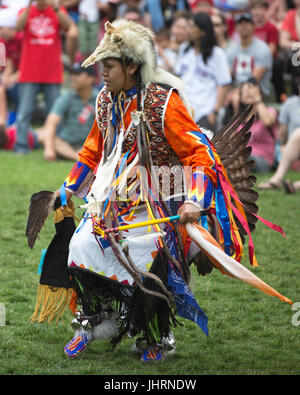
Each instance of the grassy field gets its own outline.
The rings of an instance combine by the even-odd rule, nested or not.
[[[142,364],[131,351],[132,339],[126,339],[111,353],[109,343],[94,342],[79,360],[70,361],[63,356],[63,347],[74,335],[70,325],[71,313],[67,311],[59,324],[36,324],[27,322],[34,309],[36,292],[39,279],[37,271],[42,248],[46,248],[54,233],[53,221],[48,220],[33,250],[28,249],[25,231],[30,195],[43,189],[54,190],[60,186],[72,165],[68,162],[45,163],[41,151],[37,151],[26,157],[16,156],[12,153],[1,151],[0,156],[0,204],[1,210],[0,233],[0,302],[6,307],[6,326],[0,326],[0,374],[13,375],[71,375],[75,374],[124,375],[295,375],[300,373],[300,327],[292,324],[293,311],[291,306],[263,293],[240,281],[231,279],[214,270],[210,276],[200,277],[194,273],[193,291],[199,304],[209,317],[209,340],[194,323],[181,319],[182,326],[176,327],[174,331],[177,342],[177,352],[162,363]],[[294,302],[300,302],[299,285],[300,245],[300,212],[299,208],[300,194],[286,195],[281,191],[264,191],[260,197],[260,215],[269,220],[282,226],[287,234],[285,238],[260,223],[253,235],[259,267],[253,270],[259,277]],[[292,179],[300,178],[300,174],[291,172],[288,176]],[[246,267],[250,267],[246,254],[243,262]]]

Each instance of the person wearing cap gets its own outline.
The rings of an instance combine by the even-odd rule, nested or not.
[[[44,145],[44,156],[46,160],[51,161],[60,158],[76,161],[79,152],[92,126],[95,116],[94,105],[97,95],[97,91],[95,88],[95,72],[93,67],[83,68],[77,63],[69,68],[71,88],[61,93],[55,101],[52,107],[43,127],[38,130],[39,142]]]
[[[233,80],[233,89],[230,94],[230,99],[233,107],[234,113],[237,113],[239,108],[239,85],[242,83],[247,81],[251,78],[255,78],[259,85],[264,96],[267,97],[270,95],[270,86],[272,75],[273,60],[271,52],[267,44],[255,36],[255,26],[252,17],[250,13],[241,13],[235,18],[236,31],[240,37],[240,42],[233,42],[227,50],[226,53],[229,63]]]
[[[202,226],[218,226],[218,233],[222,240],[226,239],[226,254],[234,253],[238,261],[242,252],[242,244],[234,242],[234,228],[220,227],[221,215],[230,215],[224,199],[229,197],[218,188],[218,202],[223,205],[221,210],[215,210],[215,192],[221,177],[226,186],[226,172],[214,147],[193,120],[191,109],[183,93],[183,84],[181,80],[158,66],[153,41],[154,35],[152,31],[137,23],[124,19],[105,24],[106,33],[99,45],[83,64],[86,68],[101,61],[101,75],[105,84],[97,96],[95,121],[73,167],[56,194],[64,204],[69,203],[73,195],[84,199],[85,213],[69,244],[68,267],[82,311],[78,310],[72,323],[75,330],[74,336],[64,349],[65,356],[76,359],[95,340],[110,339],[115,347],[125,335],[142,336],[136,340],[136,348],[143,362],[162,360],[174,345],[171,329],[176,323],[175,310],[182,317],[195,321],[207,336],[207,317],[199,306],[188,285],[191,277],[189,266],[200,252],[187,236],[185,227],[199,220],[201,213],[207,213]],[[177,214],[179,223],[168,223],[162,227],[154,226],[150,234],[139,227],[149,219],[157,218],[163,220]],[[212,272],[212,265],[203,256],[205,269],[201,270],[202,275]],[[119,225],[132,225],[125,230],[119,229]],[[228,225],[233,226],[232,217],[228,217]]]

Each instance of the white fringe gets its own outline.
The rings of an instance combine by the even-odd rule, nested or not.
[[[123,246],[125,245],[127,241],[139,243],[137,242],[143,242],[151,240],[158,237],[166,235],[167,234],[163,231],[161,232],[157,232],[153,233],[143,234],[131,236],[126,237],[125,241],[123,242]]]
[[[120,159],[121,155],[124,133],[122,128],[117,138],[117,142],[112,150],[105,163],[103,163],[103,156],[97,170],[96,174],[96,178],[92,186],[91,190],[87,196],[88,203],[79,207],[86,209],[88,213],[96,213],[99,218],[102,213],[103,205],[107,198],[109,194],[116,168]]]

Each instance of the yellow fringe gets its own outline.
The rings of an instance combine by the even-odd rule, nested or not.
[[[75,208],[74,204],[71,199],[68,203],[68,205],[63,207],[64,208],[59,207],[59,208],[55,210],[54,215],[54,222],[56,223],[60,222],[66,217],[73,217],[76,219],[77,219],[75,215]]]
[[[73,290],[72,288],[67,289],[59,287],[52,287],[47,285],[43,285],[39,284],[37,291],[35,311],[28,321],[42,323],[46,321],[51,322],[56,318],[56,325],[63,314],[66,307],[70,302],[72,296]]]

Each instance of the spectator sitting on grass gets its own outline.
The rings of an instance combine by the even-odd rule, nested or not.
[[[95,81],[95,72],[93,67],[83,68],[78,64],[74,64],[70,70],[70,75],[71,85],[74,90],[69,90],[61,94],[56,100],[42,128],[38,130],[39,141],[44,145],[44,156],[47,161],[55,160],[57,156],[71,160],[77,160],[77,153],[81,148],[92,126],[94,119],[94,104],[98,93],[94,87]]]
[[[280,189],[284,188],[285,192],[289,194],[295,193],[296,191],[300,190],[300,180],[294,182],[284,179],[287,173],[290,169],[293,163],[298,159],[300,159],[300,127],[294,131],[294,132],[286,145],[283,150],[282,156],[276,171],[272,177],[268,181],[260,183],[258,186],[259,189]]]

